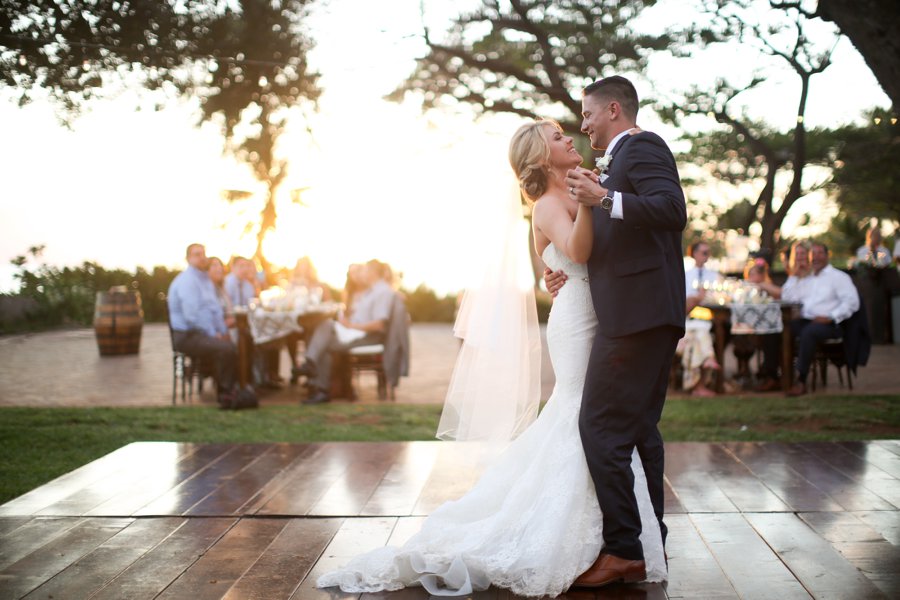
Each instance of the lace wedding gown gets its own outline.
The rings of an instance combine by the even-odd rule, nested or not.
[[[585,266],[573,263],[551,244],[541,256],[550,269],[564,269],[570,278],[553,303],[547,327],[547,341],[556,379],[553,393],[537,420],[510,444],[467,494],[440,507],[425,520],[421,530],[402,547],[383,547],[354,558],[345,567],[319,577],[317,587],[339,586],[345,592],[372,592],[421,585],[432,595],[464,595],[496,585],[523,596],[556,596],[566,591],[577,576],[591,566],[602,548],[602,517],[580,439],[578,419],[588,358],[596,326]],[[652,508],[641,463],[635,451],[632,465],[643,530],[641,537],[649,581],[664,581],[667,575],[659,526]]]

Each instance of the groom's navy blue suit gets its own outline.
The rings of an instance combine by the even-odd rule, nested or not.
[[[638,449],[648,481],[650,497],[665,541],[666,529],[663,523],[663,482],[664,450],[658,425],[665,399],[668,376],[678,339],[683,335],[685,320],[685,280],[681,246],[682,232],[687,222],[685,201],[673,155],[660,137],[652,133],[644,132],[622,138],[611,151],[612,157],[603,187],[622,194],[623,220],[613,219],[609,212],[596,206],[593,210],[594,244],[588,264],[591,293],[599,324],[591,353],[579,422],[582,441],[603,514],[605,551],[620,557],[635,560],[644,558],[639,536],[641,523],[633,488],[633,474],[630,466],[633,449]]]

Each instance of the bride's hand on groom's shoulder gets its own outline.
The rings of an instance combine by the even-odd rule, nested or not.
[[[545,286],[552,297],[556,297],[556,296],[567,280],[567,276],[563,270],[553,271],[549,268],[545,268],[544,277]]]

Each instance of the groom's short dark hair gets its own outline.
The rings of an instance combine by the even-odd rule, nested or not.
[[[618,101],[625,114],[631,118],[636,120],[639,106],[638,96],[635,88],[629,80],[621,76],[611,76],[595,81],[584,88],[582,96],[599,95],[610,100]]]

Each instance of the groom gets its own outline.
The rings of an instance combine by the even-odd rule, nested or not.
[[[637,92],[631,82],[619,75],[595,81],[583,90],[581,131],[589,136],[592,148],[606,152],[599,175],[581,167],[569,172],[566,180],[571,197],[593,209],[594,243],[588,266],[591,295],[599,323],[590,357],[579,421],[580,434],[603,515],[604,548],[594,565],[574,582],[576,586],[597,587],[611,583],[640,581],[646,578],[643,550],[640,542],[641,522],[635,495],[631,458],[636,447],[648,480],[649,493],[665,544],[663,469],[665,448],[658,427],[665,399],[668,377],[677,342],[685,330],[685,279],[681,248],[682,231],[686,224],[686,206],[674,159],[664,141],[654,133],[635,131],[638,108]]]

